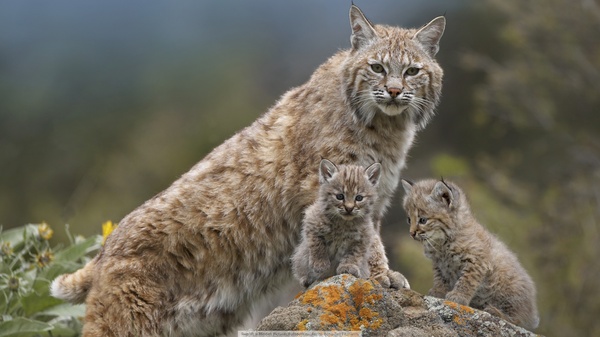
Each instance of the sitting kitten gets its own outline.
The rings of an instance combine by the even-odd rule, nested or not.
[[[292,257],[293,273],[303,286],[307,287],[316,281],[335,274],[349,273],[359,278],[368,278],[370,274],[368,262],[373,239],[377,235],[375,231],[371,213],[377,197],[376,190],[381,171],[381,166],[378,162],[365,169],[361,166],[351,165],[342,165],[338,167],[327,159],[323,159],[320,164],[319,171],[320,188],[317,200],[306,209],[302,230],[302,238]]]
[[[423,243],[425,255],[433,261],[434,283],[429,295],[443,298],[464,305],[468,305],[488,312],[527,329],[534,329],[540,323],[535,301],[536,291],[533,281],[518,261],[515,255],[496,237],[479,224],[472,214],[464,193],[454,184],[442,181],[426,180],[414,184],[402,179],[402,184],[406,193],[404,200],[404,205],[410,226],[410,233],[413,238]]]

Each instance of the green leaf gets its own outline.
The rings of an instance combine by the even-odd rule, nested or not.
[[[43,315],[63,317],[85,317],[85,305],[83,304],[74,305],[67,303],[63,303],[54,306],[40,312],[35,315]]]
[[[31,336],[37,334],[44,333],[52,329],[52,325],[47,323],[29,319],[21,317],[16,318],[8,321],[0,322],[0,337],[8,337]]]
[[[14,247],[23,242],[27,236],[35,235],[37,232],[37,226],[30,224],[28,225],[19,227],[0,232],[0,241],[6,242],[10,242],[12,247]]]
[[[92,236],[80,242],[74,244],[62,250],[55,253],[55,262],[70,261],[75,261],[83,257],[88,253],[92,251],[100,248],[100,236]]]
[[[24,311],[25,316],[29,317],[40,311],[46,310],[57,305],[64,303],[62,300],[52,297],[48,294],[41,296],[33,292],[22,297],[21,300],[22,307]]]

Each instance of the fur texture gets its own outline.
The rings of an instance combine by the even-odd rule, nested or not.
[[[433,261],[434,283],[428,294],[483,310],[530,330],[534,329],[540,324],[536,303],[536,288],[531,278],[521,265],[514,254],[497,238],[480,225],[472,215],[465,195],[455,184],[443,181],[425,180],[414,184],[401,180],[405,190],[404,207],[409,217],[410,233],[413,238],[423,243],[425,255]]]
[[[368,278],[370,274],[368,262],[371,247],[376,235],[371,213],[377,197],[376,189],[381,171],[381,166],[378,162],[365,169],[361,166],[351,165],[342,165],[338,167],[327,159],[323,159],[319,167],[320,187],[317,199],[306,211],[302,229],[302,239],[292,258],[293,273],[303,286],[307,287],[314,282],[338,274],[347,273],[359,278]]]
[[[92,264],[73,274],[57,278],[52,286],[54,296],[75,302],[85,298],[86,310],[83,336],[214,336],[235,328],[248,313],[252,303],[290,280],[292,276],[290,258],[299,240],[303,213],[317,198],[319,183],[315,168],[324,156],[340,164],[367,165],[374,162],[381,162],[381,175],[377,190],[379,198],[373,209],[373,220],[377,229],[399,181],[399,176],[416,133],[431,117],[441,94],[442,70],[433,58],[445,26],[444,18],[438,18],[419,30],[372,25],[356,7],[352,6],[350,13],[352,32],[352,48],[337,53],[317,69],[308,82],[287,92],[266,114],[219,146],[169,187],[126,216],[107,240],[102,250]],[[370,276],[386,286],[403,287],[402,274],[390,270],[381,240],[374,240],[370,262]]]

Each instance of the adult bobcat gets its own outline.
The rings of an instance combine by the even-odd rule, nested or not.
[[[377,192],[380,198],[374,208],[374,222],[377,227],[399,182],[399,175],[417,130],[425,126],[439,100],[442,81],[442,70],[434,59],[445,25],[445,18],[437,18],[419,30],[372,25],[357,7],[351,6],[352,48],[337,53],[317,69],[307,83],[288,92],[266,114],[219,146],[168,188],[126,216],[112,235],[108,238],[102,251],[85,267],[76,273],[59,277],[52,284],[53,296],[75,302],[85,301],[87,306],[83,336],[186,336],[207,336],[223,333],[239,324],[257,299],[291,279],[290,258],[299,240],[303,210],[316,199],[319,188],[317,168],[321,158],[326,157],[338,163],[364,165],[379,161],[382,166]],[[401,274],[389,270],[383,246],[378,238],[372,247],[371,276],[386,286],[402,287],[406,281]]]

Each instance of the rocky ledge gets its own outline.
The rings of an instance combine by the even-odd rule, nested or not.
[[[345,274],[335,276],[313,285],[304,292],[299,294],[287,307],[278,307],[260,322],[256,330],[263,331],[363,331],[362,336],[416,337],[427,336],[507,336],[516,337],[537,335],[488,313],[441,299],[422,295],[414,291],[405,289],[399,290],[382,288],[376,281],[360,279]]]

